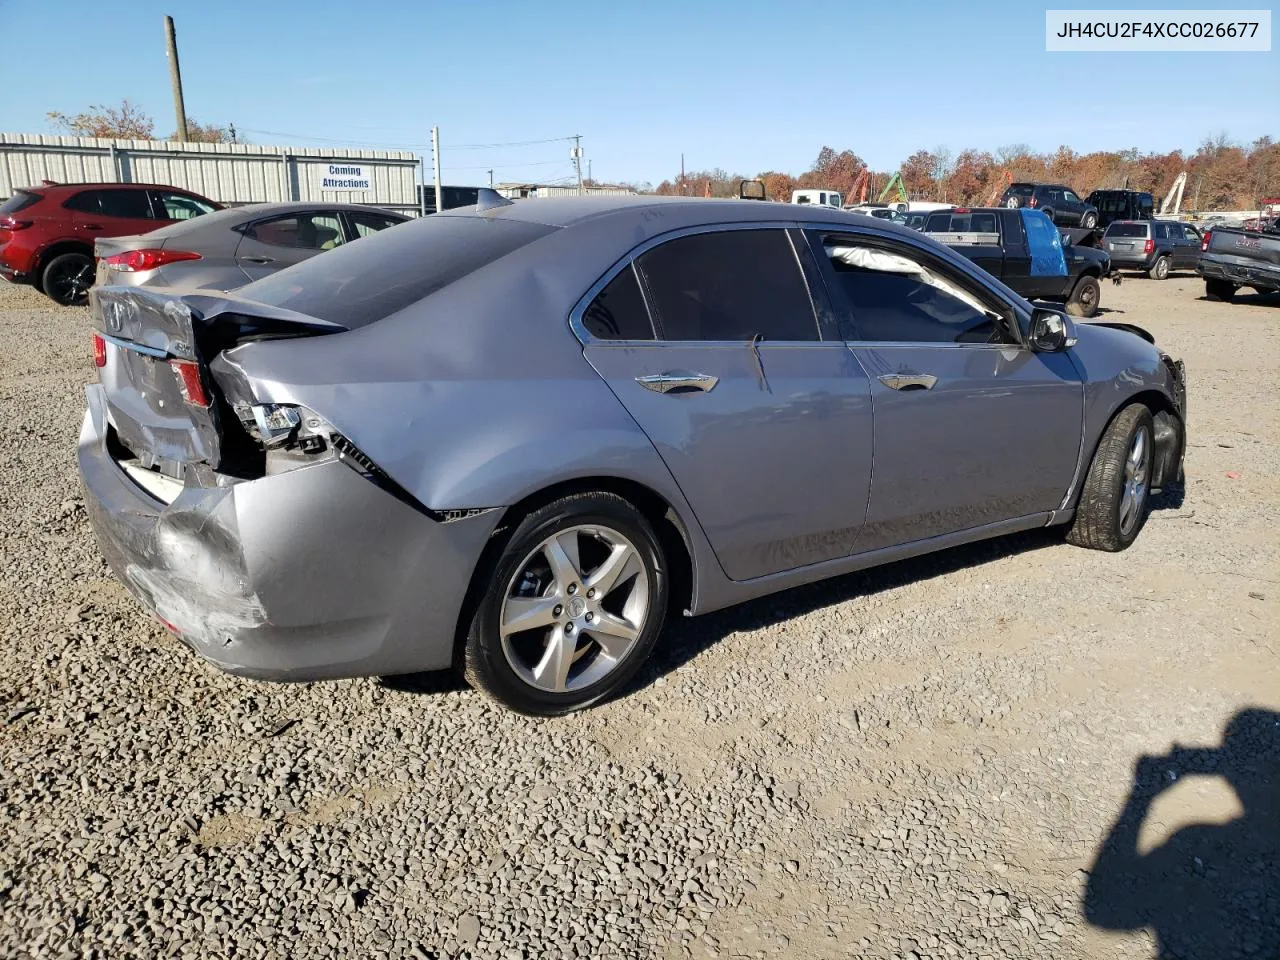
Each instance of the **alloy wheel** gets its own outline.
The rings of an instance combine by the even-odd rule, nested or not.
[[[59,302],[71,304],[78,303],[84,300],[94,279],[92,263],[87,261],[83,263],[69,262],[59,265],[46,282],[49,291]]]
[[[523,559],[504,591],[499,623],[503,653],[510,667],[524,682],[540,690],[557,693],[581,690],[599,682],[617,668],[634,648],[648,619],[651,604],[649,575],[636,544],[611,527],[593,524],[568,527],[547,537]]]
[[[1119,518],[1121,533],[1126,536],[1131,532],[1141,516],[1148,490],[1147,484],[1150,460],[1150,441],[1147,429],[1144,425],[1135,432],[1124,466],[1123,485],[1119,509]]]

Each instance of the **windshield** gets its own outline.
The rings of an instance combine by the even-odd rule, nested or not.
[[[364,238],[358,243],[347,244],[243,287],[239,293],[247,298],[352,328],[364,326],[398,311],[556,229],[542,224],[469,216],[432,215]]]

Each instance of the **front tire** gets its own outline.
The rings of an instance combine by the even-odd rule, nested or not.
[[[88,301],[88,291],[94,281],[94,264],[92,258],[82,253],[67,253],[58,256],[49,262],[42,272],[41,286],[46,295],[56,303],[63,306],[82,306]]]
[[[1097,214],[1093,212],[1086,212],[1082,218],[1081,223],[1081,227],[1087,229],[1092,229],[1096,228],[1098,220]]]
[[[1217,300],[1225,302],[1232,302],[1237,289],[1236,285],[1228,281],[1219,279],[1207,279],[1205,283],[1206,289],[1206,297],[1211,300]]]
[[[1066,304],[1067,312],[1072,315],[1087,318],[1095,316],[1098,310],[1100,299],[1100,285],[1097,278],[1092,276],[1084,276],[1079,279]]]
[[[669,588],[665,557],[651,524],[628,500],[601,492],[570,495],[529,513],[516,526],[494,562],[480,574],[484,588],[465,641],[463,664],[466,681],[511,709],[528,715],[557,716],[587,707],[617,692],[631,679],[651,654],[665,619]]]
[[[1134,403],[1120,411],[1108,426],[1099,444],[1081,492],[1074,519],[1067,533],[1068,542],[1087,548],[1115,552],[1127,549],[1135,540],[1147,520],[1154,451],[1154,425],[1150,410],[1142,403]]]
[[[1170,258],[1166,255],[1161,255],[1156,261],[1149,271],[1149,276],[1153,279],[1162,281],[1168,278],[1170,270]]]

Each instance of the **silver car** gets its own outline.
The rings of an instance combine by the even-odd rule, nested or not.
[[[668,611],[696,615],[826,577],[1013,531],[1058,524],[1072,543],[1113,552],[1130,546],[1145,523],[1151,491],[1180,482],[1185,441],[1183,370],[1135,326],[1080,323],[1032,305],[951,250],[906,227],[815,206],[639,197],[504,202],[486,190],[479,205],[424,218],[298,265],[224,296],[105,286],[92,292],[98,383],[91,386],[78,451],[90,515],[103,553],[126,586],[196,652],[231,673],[260,678],[307,680],[461,668],[469,680],[515,710],[555,715],[588,705],[623,688],[656,646]]]
[[[353,204],[296,202],[247,205],[181,221],[146,234],[95,240],[96,285],[152,286],[232,290],[323,252],[404,222],[408,217],[376,207]]]

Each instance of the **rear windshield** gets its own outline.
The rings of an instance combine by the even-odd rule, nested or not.
[[[38,202],[42,196],[38,194],[21,190],[15,191],[14,195],[0,204],[0,216],[15,213]]]
[[[1006,195],[1015,195],[1021,197],[1028,197],[1032,195],[1035,188],[1033,184],[1025,183],[1014,183],[1006,191]]]
[[[1141,238],[1146,238],[1147,234],[1147,225],[1144,223],[1112,223],[1106,230],[1105,236],[1110,237]]]
[[[432,215],[362,239],[359,243],[346,244],[243,287],[237,292],[244,297],[352,328],[364,326],[400,310],[557,229],[541,224],[471,216]]]

